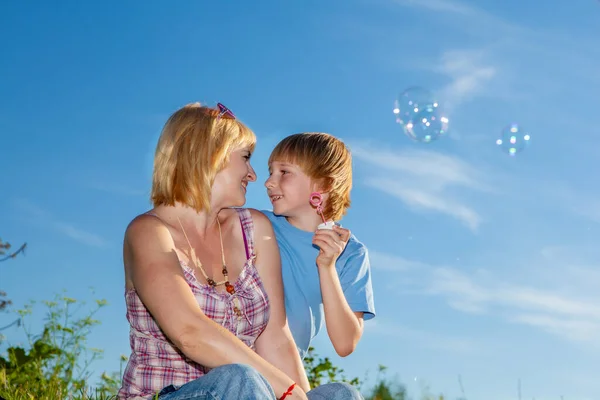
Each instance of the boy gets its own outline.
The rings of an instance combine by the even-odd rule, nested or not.
[[[262,211],[271,220],[280,250],[287,317],[290,329],[302,358],[306,356],[311,340],[318,334],[324,318],[329,337],[338,355],[345,357],[353,352],[362,335],[364,321],[375,317],[371,278],[371,274],[367,248],[345,229],[336,224],[332,229],[316,229],[324,221],[310,201],[312,192],[320,193],[323,200],[322,215],[328,221],[339,221],[350,205],[350,192],[352,185],[351,153],[341,140],[324,133],[300,133],[285,138],[276,146],[269,158],[269,177],[265,183],[274,211]]]

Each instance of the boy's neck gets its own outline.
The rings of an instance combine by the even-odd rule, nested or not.
[[[322,218],[314,211],[309,214],[307,214],[296,216],[286,216],[286,220],[293,226],[303,231],[310,232],[315,232],[319,224],[323,223]]]

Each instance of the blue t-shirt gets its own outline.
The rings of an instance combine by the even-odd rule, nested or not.
[[[271,211],[261,210],[271,220],[275,233],[281,256],[282,272],[286,312],[290,329],[302,358],[306,356],[311,340],[320,332],[324,319],[324,314],[318,269],[316,262],[319,249],[312,244],[313,232],[306,232],[295,227],[288,222],[285,217],[276,215]],[[364,320],[369,320],[375,316],[370,266],[367,248],[352,234],[346,247],[336,262],[336,268],[343,292],[352,311],[364,313]]]

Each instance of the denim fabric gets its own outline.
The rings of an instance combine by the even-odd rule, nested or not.
[[[275,400],[276,396],[267,380],[257,371],[252,367],[241,364],[229,364],[212,369],[205,375],[178,388],[172,385],[165,387],[159,394],[159,400]],[[318,386],[307,393],[308,400],[364,400],[357,389],[346,383],[329,383]]]
[[[241,364],[231,364],[214,368],[205,375],[178,388],[171,385],[163,389],[159,394],[159,400],[254,400],[258,399],[271,400],[275,400],[276,398],[272,388],[265,378],[253,368],[249,366]]]
[[[313,389],[307,393],[308,400],[365,400],[357,389],[348,383],[339,383],[330,383],[321,385]]]

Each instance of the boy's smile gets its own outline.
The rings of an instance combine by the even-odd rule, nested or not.
[[[282,198],[284,197],[281,195],[270,195],[271,202],[273,203]]]

